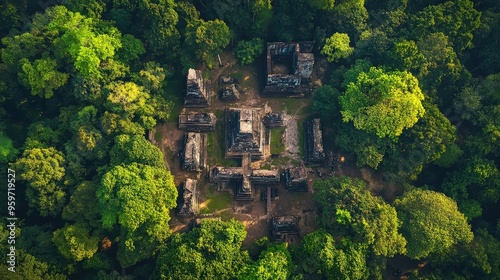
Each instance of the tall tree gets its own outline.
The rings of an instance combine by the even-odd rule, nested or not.
[[[194,22],[188,25],[186,30],[185,51],[189,53],[194,54],[196,59],[201,60],[210,67],[212,67],[216,55],[220,53],[229,43],[231,38],[231,32],[225,22],[217,19],[208,21],[200,20]]]
[[[336,32],[330,37],[326,39],[326,42],[321,51],[321,53],[327,56],[328,62],[333,62],[338,60],[342,58],[346,58],[350,56],[353,52],[354,48],[350,47],[350,39],[348,35],[349,34],[341,33]]]
[[[178,234],[173,235],[162,249],[157,260],[155,273],[149,279],[230,279],[236,277],[244,266],[250,261],[247,252],[241,251],[241,245],[246,236],[246,232],[243,225],[239,222],[232,220],[227,222],[212,220],[206,220],[201,223],[200,227],[194,229],[182,235]]]
[[[451,247],[452,245],[460,243],[469,243],[473,238],[473,234],[471,228],[463,214],[459,212],[456,202],[442,193],[426,190],[415,189],[406,192],[402,198],[396,200],[395,205],[402,223],[402,232],[407,241],[407,255],[412,258],[417,259],[421,259],[426,257],[433,253],[438,253]]]
[[[284,280],[289,278],[292,265],[292,261],[290,253],[289,253],[285,244],[281,243],[282,244],[275,244],[270,246],[260,254],[259,259],[254,264],[244,267],[242,273],[238,277],[238,279],[247,280],[260,279],[264,280],[280,279]]]
[[[99,238],[91,235],[88,228],[83,224],[76,223],[72,225],[66,225],[62,228],[54,231],[52,239],[54,243],[58,248],[61,254],[65,257],[76,261],[80,261],[85,258],[89,258],[93,256],[98,250],[98,246]]]
[[[339,243],[328,233],[322,230],[318,230],[305,236],[302,241],[294,256],[296,258],[295,263],[299,264],[299,270],[315,278],[322,277],[329,279],[368,279],[369,274],[366,265],[366,250],[362,245],[351,242],[348,240],[343,240]]]
[[[12,140],[8,137],[4,135],[2,131],[0,131],[0,164],[3,163],[7,163],[12,160],[13,160],[15,156],[17,153],[17,149],[14,148]]]
[[[99,182],[91,181],[83,181],[78,184],[72,194],[68,204],[63,208],[62,217],[64,220],[76,222],[83,224],[87,224],[94,228],[100,228],[102,225],[100,220],[101,218],[96,193],[100,185]]]
[[[176,27],[179,20],[179,16],[175,10],[176,3],[172,0],[161,0],[157,1],[147,0],[139,0],[139,20],[143,22],[141,26],[142,30],[138,32],[144,32],[144,37],[147,44],[153,51],[156,55],[163,55],[168,59],[172,59],[177,56],[179,49],[180,34]]]
[[[449,1],[436,5],[430,5],[426,7],[421,11],[413,15],[410,20],[410,33],[416,38],[420,38],[434,32],[441,32],[448,36],[452,40],[454,49],[459,52],[467,48],[473,47],[472,42],[473,36],[472,32],[478,28],[480,24],[480,19],[481,13],[475,9],[473,1],[469,0],[458,0],[456,1]]]
[[[163,155],[161,151],[142,136],[138,135],[120,135],[115,138],[115,143],[110,152],[111,161],[110,161],[111,165],[128,164],[135,162],[160,168],[165,168],[165,164],[163,159]]]
[[[118,255],[118,260],[123,267],[128,267],[150,256],[156,249],[160,242],[164,242],[170,234],[168,223],[170,219],[169,211],[176,206],[177,191],[171,174],[166,169],[135,163],[126,165],[114,166],[102,176],[101,185],[97,192],[97,196],[102,215],[102,224],[104,228],[111,229],[116,226],[120,227],[120,233]]]
[[[314,183],[314,199],[319,203],[322,214],[320,220],[323,227],[335,234],[350,235],[354,235],[354,241],[358,241],[369,246],[375,255],[391,257],[397,254],[401,254],[405,252],[406,239],[398,232],[401,225],[395,209],[390,205],[386,203],[379,197],[373,196],[370,192],[365,189],[365,183],[362,181],[345,177],[335,177],[325,180],[316,180]]]
[[[21,67],[23,71],[19,74],[24,84],[30,87],[32,95],[37,95],[48,99],[54,95],[54,90],[56,90],[65,84],[68,78],[68,74],[63,73],[56,70],[57,62],[49,58],[35,60],[33,64],[26,59],[21,59]]]
[[[26,279],[47,280],[65,280],[69,278],[65,275],[57,272],[57,270],[53,266],[39,260],[30,254],[26,252],[19,252],[19,257],[17,260],[19,265],[16,268],[16,272],[12,272],[7,270],[7,265],[3,263],[0,269],[0,278],[3,279],[22,280]]]
[[[264,52],[265,48],[264,41],[259,38],[254,38],[249,41],[239,41],[234,51],[236,56],[242,65],[248,64],[252,63],[255,59],[257,57]]]
[[[392,72],[387,72],[380,68],[371,67],[369,71],[359,73],[353,82],[349,83],[345,92],[340,96],[341,111],[343,122],[353,121],[354,126],[359,129],[375,134],[381,138],[388,137],[395,140],[407,128],[411,128],[425,112],[421,102],[424,97],[419,87],[417,79],[409,73],[396,71]]]
[[[26,181],[28,185],[26,193],[30,207],[35,208],[39,211],[42,216],[46,216],[55,215],[59,213],[64,205],[66,195],[62,187],[62,179],[65,173],[64,162],[64,157],[62,153],[51,147],[52,148],[37,148],[25,150],[22,156],[15,164],[19,174],[20,179]]]
[[[340,32],[349,34],[349,37],[357,39],[362,32],[366,29],[368,17],[369,17],[368,12],[365,7],[365,0],[345,0],[337,2],[337,3],[333,9],[333,22],[337,28]]]
[[[500,241],[491,235],[484,229],[479,229],[474,232],[474,239],[470,243],[452,247],[448,250],[441,254],[437,255],[431,259],[434,269],[432,270],[443,278],[448,278],[452,277],[451,272],[455,272],[465,279],[473,279],[479,277],[485,279],[500,279]]]

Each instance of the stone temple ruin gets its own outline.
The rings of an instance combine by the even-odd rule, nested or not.
[[[276,42],[267,44],[267,77],[266,84],[264,88],[264,94],[271,95],[301,96],[312,91],[308,84],[312,74],[314,63],[314,57],[313,50],[314,42],[309,41],[307,42],[298,42],[292,43]]]
[[[263,118],[265,109],[259,108],[231,108],[225,110],[225,130],[226,134],[225,141],[225,146],[226,150],[225,154],[226,158],[240,158],[245,154],[249,154],[253,160],[262,159],[268,149],[269,142],[265,138],[266,130],[262,118]],[[268,147],[266,150],[264,146]]]
[[[270,151],[271,128],[283,126],[285,122],[281,114],[272,112],[267,105],[261,107],[225,108],[223,117],[224,125],[224,155],[226,159],[231,159],[242,162],[240,167],[213,166],[207,169],[207,158],[208,132],[215,131],[217,119],[213,113],[203,112],[184,112],[179,115],[179,128],[186,131],[183,141],[184,150],[180,155],[181,166],[183,170],[200,172],[206,170],[209,181],[217,185],[218,191],[232,189],[236,201],[252,201],[257,197],[255,189],[260,190],[260,198],[267,203],[267,218],[271,223],[271,230],[273,239],[295,244],[299,237],[298,218],[294,216],[283,216],[271,218],[271,201],[279,198],[277,185],[283,183],[287,191],[308,191],[307,178],[307,169],[303,167],[288,167],[281,173],[277,170],[258,169],[256,161],[265,160],[271,156]],[[299,97],[311,93],[310,82],[314,64],[313,46],[315,42],[303,42],[289,43],[277,42],[267,44],[267,78],[264,90],[265,95]],[[201,70],[188,69],[184,107],[209,107],[212,94],[209,82],[203,79]],[[310,164],[321,164],[325,159],[322,140],[322,133],[319,118],[304,123],[305,161]],[[197,180],[186,179],[178,214],[182,216],[195,216],[199,213]],[[225,76],[219,78],[222,101],[234,102],[239,100],[242,91],[236,78]]]
[[[241,88],[238,87],[240,86],[233,84],[229,85],[226,85],[222,87],[221,94],[221,99],[222,101],[233,102],[238,101],[240,98],[240,94]]]
[[[307,170],[303,167],[294,167],[290,168],[287,168],[283,174],[282,173],[283,180],[285,184],[285,188],[289,191],[293,191],[306,192],[308,191],[307,178]]]
[[[278,217],[273,217],[271,227],[272,236],[275,241],[281,241],[285,242],[289,244],[293,244],[298,242],[299,236],[298,218],[294,216],[282,216]]]
[[[207,139],[206,134],[202,133],[189,132],[185,134],[184,139],[184,150],[181,157],[181,165],[182,169],[189,171],[200,171],[205,170],[206,164]]]
[[[221,100],[223,101],[230,102],[234,102],[239,100],[240,98],[240,93],[244,93],[242,89],[239,85],[239,80],[235,78],[227,76],[221,76],[218,83],[222,85],[221,92]]]
[[[284,120],[282,114],[278,113],[268,113],[264,116],[263,121],[264,125],[267,127],[280,127],[284,125]]]
[[[178,214],[182,216],[190,216],[197,215],[199,211],[197,181],[189,178],[184,182],[183,189],[183,198],[182,202],[179,206],[179,210]]]
[[[278,170],[257,170],[251,168],[251,158],[250,154],[245,154],[242,158],[242,167],[215,167],[210,171],[209,176],[210,181],[218,184],[218,189],[223,190],[229,187],[235,187],[235,200],[242,201],[250,201],[254,200],[252,193],[252,185],[258,185],[265,186],[279,184],[280,179]]]
[[[187,85],[185,98],[184,105],[186,107],[207,107],[210,103],[211,94],[211,90],[209,82],[203,79],[201,70],[189,69],[187,77]]]
[[[322,133],[320,119],[319,118],[311,120],[304,122],[304,145],[305,161],[310,164],[320,164],[324,162],[326,157],[324,150],[322,138]]]
[[[225,189],[230,186],[235,188],[235,200],[254,200],[252,193],[252,185],[263,185],[267,186],[280,183],[280,174],[278,170],[261,170],[252,168],[252,161],[264,159],[270,155],[270,134],[269,127],[264,124],[264,118],[268,115],[273,115],[277,121],[269,122],[275,126],[281,122],[282,125],[281,115],[273,114],[267,105],[262,108],[230,108],[225,110],[225,158],[241,159],[241,167],[216,167],[212,168],[209,174],[209,179],[218,185],[219,190]]]
[[[192,112],[188,113],[179,115],[178,123],[179,129],[181,129],[192,132],[206,132],[215,130],[216,124],[216,116],[212,113],[207,113]]]

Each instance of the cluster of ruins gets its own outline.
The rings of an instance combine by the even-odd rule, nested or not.
[[[307,167],[288,167],[281,171],[277,169],[272,170],[255,168],[253,162],[266,160],[270,155],[271,128],[283,126],[285,121],[282,114],[273,111],[266,105],[262,107],[225,107],[223,119],[218,120],[214,114],[209,112],[184,112],[179,115],[178,127],[186,131],[183,142],[184,148],[181,154],[181,168],[187,171],[198,172],[206,172],[210,182],[216,185],[217,190],[233,190],[235,201],[254,201],[257,192],[256,188],[261,188],[261,200],[266,201],[268,214],[272,201],[279,198],[277,185],[282,184],[288,192],[308,192],[307,173]],[[309,85],[314,65],[313,42],[284,43],[279,42],[267,44],[267,77],[263,94],[282,96],[302,96],[312,91]],[[209,106],[212,93],[210,83],[203,78],[200,70],[189,69],[187,77],[186,92],[184,104],[185,108],[201,108]],[[304,159],[307,164],[322,164],[325,160],[320,119],[315,119],[304,122]],[[217,120],[223,122],[224,156],[228,159],[233,159],[242,164],[236,167],[218,166],[207,167],[207,132],[215,130]],[[298,221],[296,216],[273,217],[271,224],[273,239],[291,242],[298,237]],[[188,179],[184,182],[182,200],[179,209],[179,215],[184,216],[198,215],[198,195],[197,180]],[[242,92],[238,79],[227,76],[219,77],[220,100],[234,102],[239,100]]]

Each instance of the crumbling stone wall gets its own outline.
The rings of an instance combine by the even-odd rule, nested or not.
[[[202,72],[200,70],[190,69],[188,71],[186,90],[186,93],[184,105],[186,107],[206,107],[210,104],[211,90],[208,81],[204,80],[202,76]]]
[[[314,55],[312,52],[314,42],[285,43],[283,42],[276,42],[267,44],[267,76],[266,85],[264,89],[264,94],[302,95],[309,90],[304,85],[308,83],[312,74],[314,63]],[[290,69],[289,73],[276,73],[273,71],[275,62],[283,57],[289,57],[292,62],[292,69]]]
[[[181,165],[182,169],[189,171],[201,171],[205,168],[206,164],[206,151],[207,145],[206,138],[206,134],[200,133],[190,132],[185,134],[184,141],[184,149],[183,154],[181,160]]]
[[[179,122],[179,128],[187,131],[194,132],[206,132],[215,130],[216,122],[216,116],[212,113],[191,112],[186,114],[180,114],[178,122]]]
[[[183,189],[183,199],[182,203],[179,208],[179,215],[184,216],[192,216],[198,214],[199,211],[198,196],[197,181],[189,178],[184,182]]]
[[[326,157],[324,150],[323,143],[322,138],[323,140],[320,119],[315,119],[308,121],[304,122],[304,127],[305,161],[308,163],[315,163],[320,164],[324,162]]]

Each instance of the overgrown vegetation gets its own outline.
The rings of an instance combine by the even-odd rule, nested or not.
[[[278,127],[276,128],[271,128],[270,131],[271,138],[270,142],[270,146],[271,154],[280,154],[284,152],[285,151],[284,136],[285,131],[286,127]]]
[[[233,196],[228,192],[216,192],[213,187],[214,186],[209,186],[208,189],[204,193],[207,198],[205,202],[205,208],[201,208],[200,211],[201,214],[211,214],[224,209],[227,209],[229,205],[233,202]]]

